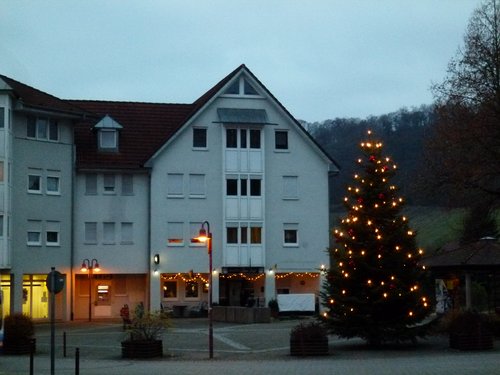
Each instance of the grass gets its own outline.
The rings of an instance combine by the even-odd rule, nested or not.
[[[438,207],[416,206],[409,206],[405,208],[404,213],[408,220],[411,228],[415,230],[417,234],[417,240],[418,246],[424,249],[428,255],[440,247],[447,243],[458,239],[460,235],[465,211],[462,209],[450,209]],[[337,227],[338,218],[345,216],[345,211],[336,211],[331,214],[333,226]]]

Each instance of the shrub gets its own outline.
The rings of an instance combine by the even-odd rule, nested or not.
[[[130,328],[130,341],[150,341],[159,340],[166,329],[172,325],[168,314],[160,311],[148,312],[141,311],[141,314],[135,316],[132,320]]]
[[[491,330],[491,320],[489,316],[474,310],[459,310],[448,313],[443,322],[444,324],[444,330],[449,333],[458,334],[472,334],[478,332],[487,332]]]
[[[15,313],[5,317],[4,324],[4,340],[6,344],[11,343],[23,343],[33,338],[34,334],[34,327],[32,319],[27,315],[20,313]]]

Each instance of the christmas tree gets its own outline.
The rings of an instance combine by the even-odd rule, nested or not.
[[[401,214],[404,202],[398,194],[398,189],[391,182],[397,167],[389,157],[382,156],[382,143],[374,140],[372,134],[368,130],[368,139],[360,144],[363,156],[358,159],[359,173],[355,174],[352,186],[348,187],[344,203],[348,213],[339,221],[339,227],[332,231],[337,243],[330,251],[331,266],[328,272],[322,299],[327,310],[323,317],[331,333],[347,338],[361,337],[371,344],[378,344],[389,341],[416,340],[416,336],[423,336],[422,327],[418,325],[430,312],[431,304],[423,289],[425,274],[424,268],[418,264],[424,252],[417,248],[415,234],[410,228],[407,218]]]

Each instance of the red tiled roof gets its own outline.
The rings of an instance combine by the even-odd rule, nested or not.
[[[66,102],[79,107],[92,114],[86,121],[80,123],[75,126],[76,161],[78,169],[85,169],[141,168],[165,142],[169,139],[196,113],[238,72],[245,66],[241,65],[210,89],[192,104],[164,104],[129,102],[70,100]],[[123,126],[119,138],[119,153],[101,152],[97,149],[97,134],[92,128],[104,115],[109,115]]]
[[[82,113],[81,109],[74,106],[69,103],[54,96],[17,81],[0,74],[0,78],[13,89],[13,93],[17,100],[21,100],[23,104],[33,108],[39,109],[50,110],[72,114],[81,115]]]
[[[81,101],[72,100],[71,103],[78,106],[96,115],[84,122],[78,123],[75,127],[76,162],[78,168],[141,168],[157,149],[163,145],[178,129],[192,110],[193,105],[179,104],[162,104],[129,102]],[[100,152],[97,147],[97,134],[93,127],[104,115],[109,115],[124,127],[120,130],[119,141],[119,152]]]

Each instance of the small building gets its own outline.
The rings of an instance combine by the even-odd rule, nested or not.
[[[482,307],[492,311],[500,307],[500,244],[495,238],[484,238],[476,242],[465,244],[449,243],[435,253],[422,259],[422,264],[431,270],[436,279],[436,287],[438,307],[438,312],[443,312],[451,308],[463,307],[470,308],[477,308],[479,303],[486,305]],[[483,296],[482,301],[478,301],[481,293]]]

